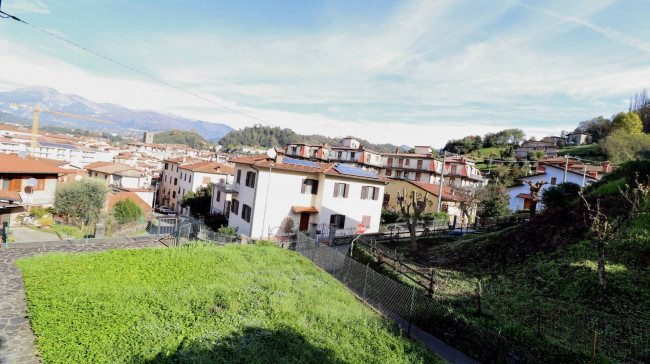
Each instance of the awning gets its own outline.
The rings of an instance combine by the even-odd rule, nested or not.
[[[516,198],[520,198],[528,200],[532,200],[532,196],[529,194],[525,194],[521,193],[517,195]]]
[[[0,190],[0,200],[8,201],[13,202],[22,202],[22,200],[18,192],[14,191]]]
[[[294,206],[292,206],[292,211],[295,213],[318,213],[318,210],[313,207]]]

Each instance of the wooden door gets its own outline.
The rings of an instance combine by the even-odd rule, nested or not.
[[[532,200],[528,199],[526,199],[524,200],[523,209],[528,210],[530,210],[532,207]]]
[[[310,214],[308,213],[302,212],[304,213],[301,213],[299,229],[300,231],[304,231],[308,230],[309,224],[309,218]]]

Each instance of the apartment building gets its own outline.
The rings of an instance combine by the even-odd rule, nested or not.
[[[212,188],[213,184],[232,182],[234,175],[234,168],[230,166],[216,162],[210,161],[202,161],[185,164],[179,166],[179,180],[177,194],[179,201],[190,191],[196,192],[199,188],[206,187]],[[189,208],[182,208],[179,203],[176,207],[175,211],[187,215],[191,214]]]

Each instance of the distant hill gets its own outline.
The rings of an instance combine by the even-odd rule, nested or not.
[[[193,130],[189,132],[178,130],[172,130],[154,134],[154,143],[182,144],[190,147],[196,149],[206,148],[209,143],[206,139],[199,135]]]
[[[11,122],[21,122],[10,120],[6,114],[30,120],[33,118],[33,112],[25,109],[14,110],[8,107],[11,101],[30,105],[34,105],[38,102],[47,109],[102,119],[115,122],[115,126],[73,118],[57,116],[41,112],[40,119],[40,125],[53,125],[71,128],[81,128],[98,131],[125,134],[134,133],[138,134],[145,130],[157,132],[173,129],[188,131],[192,129],[209,140],[218,140],[233,129],[228,125],[186,118],[178,116],[143,110],[131,110],[118,105],[105,103],[96,103],[77,95],[63,94],[54,89],[45,87],[29,87],[0,93],[0,120]]]
[[[291,130],[286,128],[257,126],[232,131],[219,140],[219,144],[225,147],[245,145],[265,148],[278,147],[283,147],[289,143],[321,144],[326,143],[332,146],[343,146],[343,138],[335,138],[319,135],[304,135],[298,134]],[[375,144],[361,138],[353,137],[367,148],[375,151],[385,153],[392,152],[401,147],[391,144]]]

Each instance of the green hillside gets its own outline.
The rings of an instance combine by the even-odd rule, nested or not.
[[[188,132],[179,130],[172,130],[154,134],[154,143],[169,144],[182,144],[190,147],[196,149],[206,148],[210,143],[204,138],[193,131]]]
[[[233,148],[243,145],[266,148],[277,147],[283,147],[289,143],[321,144],[326,143],[332,146],[343,146],[343,137],[334,138],[320,135],[304,135],[298,134],[288,128],[268,127],[258,125],[238,130],[234,130],[229,133],[219,140],[219,144],[225,147]],[[360,138],[354,137],[365,147],[378,152],[393,152],[399,147],[392,144],[375,144]]]

